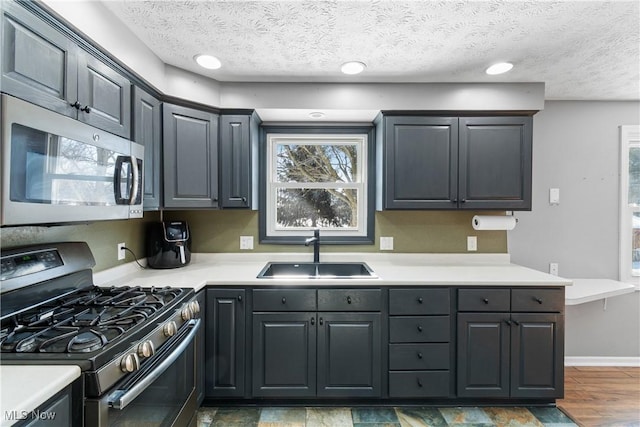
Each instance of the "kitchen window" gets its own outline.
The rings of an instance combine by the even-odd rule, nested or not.
[[[264,128],[264,195],[261,199],[261,231],[261,241],[271,243],[300,243],[316,229],[320,229],[322,243],[373,243],[373,218],[374,188],[372,160],[373,150],[372,129],[368,127],[361,128],[355,127],[343,128],[333,127],[307,129],[301,128]]]
[[[637,284],[640,273],[640,126],[620,126],[621,152],[621,187],[620,199],[621,203],[620,210],[620,280]]]

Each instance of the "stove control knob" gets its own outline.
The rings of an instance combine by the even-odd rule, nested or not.
[[[137,354],[133,353],[129,353],[122,357],[120,363],[120,367],[123,372],[130,373],[135,371],[139,369],[140,365],[139,359]]]
[[[181,316],[184,321],[187,321],[194,317],[193,314],[191,307],[188,304],[184,306],[181,311]]]
[[[166,323],[163,327],[163,332],[166,337],[171,337],[176,334],[177,330],[177,327],[175,321],[171,321]]]
[[[193,301],[189,303],[189,307],[190,307],[193,314],[195,315],[199,313],[200,311],[200,306],[198,302],[199,301]]]
[[[139,344],[137,350],[138,356],[147,358],[152,356],[155,352],[155,349],[152,341],[150,339]]]

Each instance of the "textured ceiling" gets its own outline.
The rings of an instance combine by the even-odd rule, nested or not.
[[[166,63],[222,81],[323,82],[546,82],[546,99],[628,100],[640,98],[640,1],[434,1],[426,0],[324,1],[260,1],[108,0],[103,3]],[[200,69],[192,59],[198,53],[210,53],[221,59],[223,68],[212,71]],[[356,76],[343,76],[339,70],[341,63],[356,59],[367,64],[365,72]],[[499,61],[514,62],[515,68],[510,73],[490,77],[483,72],[487,66]]]

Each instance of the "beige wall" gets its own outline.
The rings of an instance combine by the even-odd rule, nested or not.
[[[374,252],[379,250],[379,236],[394,236],[395,253],[466,253],[466,235],[478,235],[478,253],[507,253],[507,233],[498,231],[474,231],[471,226],[471,219],[476,212],[436,211],[386,211],[376,213],[376,245],[330,245],[322,247],[322,251],[339,252]],[[33,226],[4,228],[0,230],[0,245],[4,248],[30,244],[80,240],[88,243],[96,259],[96,272],[134,260],[130,253],[124,261],[117,261],[117,243],[124,242],[140,257],[144,257],[144,237],[147,222],[160,220],[158,212],[147,212],[144,219],[124,221],[106,221],[87,224],[46,227]],[[258,245],[258,213],[254,211],[232,210],[205,210],[201,211],[187,211],[165,212],[164,219],[185,220],[191,225],[193,252],[239,252],[239,235],[254,235],[255,252],[285,252],[310,251],[310,249],[292,245]]]

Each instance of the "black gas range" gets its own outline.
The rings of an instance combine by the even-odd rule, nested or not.
[[[40,245],[7,250],[3,249],[1,259],[0,364],[55,364],[76,365],[81,368],[84,385],[85,413],[86,425],[111,425],[113,420],[135,420],[140,407],[149,407],[146,396],[158,390],[177,387],[176,407],[173,420],[165,425],[182,425],[179,415],[185,405],[193,406],[192,400],[194,381],[189,381],[195,353],[192,348],[199,325],[199,306],[192,289],[165,287],[144,288],[127,286],[106,288],[93,285],[91,268],[96,263],[85,242],[67,242],[49,245]],[[158,387],[161,377],[171,376],[167,372],[172,372],[178,384]]]

